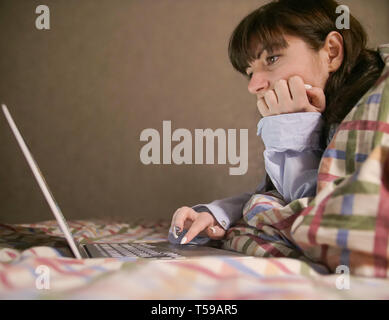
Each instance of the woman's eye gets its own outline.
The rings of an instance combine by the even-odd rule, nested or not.
[[[280,56],[275,55],[275,56],[266,57],[268,58],[266,59],[269,66],[270,65],[271,65],[278,61],[279,57]]]

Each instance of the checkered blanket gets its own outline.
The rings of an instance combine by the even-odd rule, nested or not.
[[[204,257],[188,260],[162,260],[152,261],[140,258],[111,258],[79,259],[63,257],[60,251],[67,244],[56,221],[46,221],[35,224],[11,225],[0,224],[0,299],[168,299],[227,299],[231,300],[242,299],[389,299],[389,279],[363,278],[342,274],[322,275],[308,264],[297,259],[248,257],[243,259],[235,259],[227,256],[213,257]],[[108,221],[68,221],[71,232],[77,241],[85,243],[96,242],[158,242],[167,238],[170,221],[141,221],[130,223],[123,223]]]
[[[379,80],[343,120],[323,155],[319,168],[317,193],[316,197],[295,200],[289,204],[285,203],[280,194],[274,191],[263,194],[255,194],[244,207],[242,220],[228,231],[223,247],[256,256],[267,257],[290,257],[320,263],[334,273],[340,266],[345,266],[355,275],[385,278],[389,276],[389,249],[388,245],[389,233],[389,45],[379,47],[381,56],[386,65]]]

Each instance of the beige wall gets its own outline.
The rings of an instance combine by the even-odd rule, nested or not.
[[[177,207],[209,201],[255,188],[263,172],[262,145],[256,136],[257,113],[254,98],[247,93],[247,82],[230,67],[227,55],[227,43],[232,30],[245,15],[265,2],[249,0],[154,0],[130,1],[110,0],[100,1],[88,0],[46,1],[51,10],[51,31],[38,31],[35,27],[35,9],[42,1],[0,0],[0,101],[8,105],[66,217],[70,219],[104,218],[113,217],[130,220],[140,217],[151,218],[170,218]],[[230,176],[228,172],[229,165],[143,165],[139,158],[140,149],[146,143],[139,141],[140,132],[146,128],[155,128],[162,132],[162,120],[171,120],[173,128],[188,128],[193,132],[195,128],[249,128],[249,170],[244,176]],[[21,223],[52,219],[51,214],[4,119],[0,115],[0,222]],[[389,2],[385,0],[350,0],[343,1],[364,24],[371,36],[370,45],[389,41]]]

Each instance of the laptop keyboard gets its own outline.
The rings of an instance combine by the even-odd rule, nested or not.
[[[154,258],[158,258],[173,259],[181,258],[184,257],[174,252],[169,251],[165,251],[160,248],[156,248],[152,245],[139,243],[134,244],[124,243],[107,243],[99,244],[95,243],[94,245],[100,253],[104,256],[117,258],[126,257]]]

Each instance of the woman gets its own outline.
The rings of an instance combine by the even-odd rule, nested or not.
[[[355,104],[380,80],[385,67],[382,53],[366,49],[366,34],[359,22],[350,15],[350,29],[337,29],[336,25],[338,4],[332,0],[281,0],[272,2],[256,10],[243,19],[231,36],[229,48],[230,60],[235,69],[249,78],[248,91],[257,96],[257,107],[263,117],[258,124],[258,131],[265,143],[265,168],[268,176],[255,192],[216,201],[209,204],[181,208],[174,212],[169,240],[178,243],[204,243],[211,239],[226,239],[223,247],[259,256],[268,256],[269,243],[274,256],[297,256],[296,251],[313,260],[322,262],[334,270],[337,263],[342,262],[350,266],[350,260],[340,258],[348,250],[363,251],[372,266],[378,258],[380,266],[374,269],[375,275],[382,276],[387,271],[387,253],[381,245],[378,257],[375,250],[363,250],[357,244],[351,247],[342,231],[353,228],[356,213],[353,201],[356,191],[357,169],[368,159],[369,153],[360,159],[348,149],[341,150],[342,139],[339,125],[354,112]],[[326,174],[332,171],[327,160],[332,158],[337,159],[346,153],[346,164],[342,163],[337,175]],[[386,223],[376,225],[382,230],[380,238],[370,234],[370,245],[375,246],[385,240],[389,227]],[[372,151],[373,144],[362,131],[355,140],[350,132],[347,137]],[[318,237],[320,230],[330,225],[336,234],[330,241]],[[338,187],[342,182],[350,189],[340,204],[336,204]],[[389,108],[388,103],[379,100],[380,110]],[[244,225],[230,228],[243,217]],[[371,215],[379,214],[380,210],[373,209]],[[248,252],[249,240],[255,243]],[[326,215],[326,206],[334,211]],[[178,236],[174,230],[185,231]],[[387,120],[386,116],[382,116],[381,122]],[[362,248],[365,240],[361,235]],[[387,216],[381,221],[389,221]],[[354,158],[359,161],[352,163]]]

